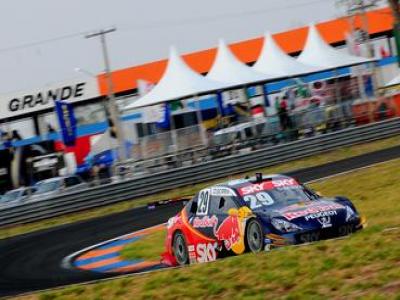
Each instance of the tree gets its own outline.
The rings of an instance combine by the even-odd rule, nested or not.
[[[393,33],[395,38],[396,44],[397,53],[399,54],[400,52],[400,4],[399,0],[388,0],[389,5],[391,9],[394,19],[394,24]],[[400,67],[400,55],[398,55],[398,63]]]

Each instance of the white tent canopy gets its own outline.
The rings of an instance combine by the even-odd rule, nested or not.
[[[278,77],[262,73],[255,70],[238,60],[223,40],[220,40],[218,49],[216,57],[212,66],[206,77],[213,80],[233,85],[243,85],[251,83],[260,82],[270,80]]]
[[[319,33],[315,25],[310,25],[307,40],[303,51],[298,58],[298,61],[304,64],[310,65],[318,67],[331,68],[331,69],[336,68],[360,64],[372,61],[371,59],[360,57],[355,56],[343,53],[337,50],[328,44],[322,37]]]
[[[389,87],[397,85],[400,85],[400,74],[398,75],[391,80],[386,84],[385,83],[384,87]]]
[[[227,85],[219,82],[213,81],[197,73],[188,66],[178,54],[174,47],[171,47],[169,60],[165,71],[159,83],[147,94],[131,104],[125,107],[124,110],[128,110],[163,103],[169,101],[206,93],[207,92],[211,92],[223,89],[227,87]]]
[[[279,47],[270,33],[265,33],[263,47],[260,55],[256,63],[254,64],[253,69],[257,71],[262,73],[271,74],[279,76],[294,76],[312,73],[324,70],[325,68],[313,66],[301,63],[294,58],[287,54]]]

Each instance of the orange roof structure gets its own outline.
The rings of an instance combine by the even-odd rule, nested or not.
[[[141,79],[156,83],[159,81],[166,67],[167,59],[153,62],[118,70],[112,72],[112,76],[114,87],[114,92],[119,93],[135,89],[137,80]],[[341,42],[345,40],[345,34],[350,31],[350,25],[347,19],[341,18],[317,24],[317,28],[327,42],[331,44]],[[307,27],[304,27],[276,34],[274,36],[278,44],[288,53],[293,53],[300,52],[303,48],[307,35]],[[243,62],[248,63],[256,61],[260,53],[263,42],[263,37],[253,39],[239,42],[231,45],[231,48],[235,55]],[[392,30],[393,26],[393,18],[389,8],[383,8],[367,12],[370,35]],[[188,54],[183,57],[187,64],[199,73],[206,73],[210,69],[216,54],[216,48],[213,48]],[[104,73],[98,76],[98,82],[101,95],[107,95],[107,83]],[[356,26],[362,27],[361,18],[357,17],[355,21]]]

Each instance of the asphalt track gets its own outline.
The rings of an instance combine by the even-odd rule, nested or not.
[[[60,266],[63,258],[74,252],[109,239],[165,222],[180,210],[182,204],[175,203],[167,206],[158,207],[152,211],[145,208],[139,208],[94,219],[60,226],[53,228],[6,239],[0,240],[0,297],[9,296],[32,291],[109,277],[110,275],[100,274],[84,271],[65,269]],[[366,154],[359,156],[326,164],[319,166],[286,173],[304,182],[314,180],[400,157],[400,145],[391,148]]]

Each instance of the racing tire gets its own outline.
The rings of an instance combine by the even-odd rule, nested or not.
[[[246,250],[250,252],[257,253],[262,251],[264,247],[264,240],[262,228],[260,223],[255,219],[252,219],[248,221],[246,228],[246,233],[245,240]]]
[[[184,235],[180,232],[177,232],[174,236],[172,245],[173,251],[176,261],[180,266],[185,265],[189,263],[189,255]]]

